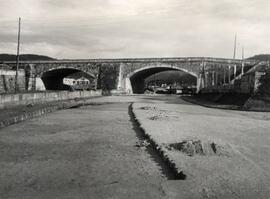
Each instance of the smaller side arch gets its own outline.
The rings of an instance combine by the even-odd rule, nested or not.
[[[43,83],[46,90],[70,90],[71,88],[71,87],[63,83],[63,79],[68,76],[75,73],[80,72],[84,73],[88,79],[96,79],[94,75],[90,73],[80,69],[72,67],[58,67],[56,68],[52,68],[48,70],[42,72],[41,77],[41,79]]]

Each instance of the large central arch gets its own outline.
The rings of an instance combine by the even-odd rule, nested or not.
[[[197,78],[197,74],[196,74],[185,69],[173,66],[150,66],[142,68],[141,68],[131,73],[128,77],[130,82],[130,87],[132,88],[129,88],[131,93],[139,94],[144,92],[145,83],[145,79],[153,74],[165,71],[181,71],[189,74]]]
[[[64,78],[74,73],[81,72],[83,72],[86,76],[88,78],[95,78],[94,75],[78,69],[74,68],[54,68],[56,69],[51,69],[47,71],[42,74],[41,78],[46,89],[47,90],[69,90],[70,88],[70,86],[64,84],[63,81]]]

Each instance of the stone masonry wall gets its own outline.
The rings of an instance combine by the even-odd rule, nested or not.
[[[0,93],[8,93],[13,92],[15,91],[15,87],[16,71],[10,70],[8,70],[0,69]],[[23,70],[20,70],[18,74],[18,87],[19,91],[24,91],[25,89],[25,74]]]
[[[105,91],[109,90],[113,90],[117,89],[118,79],[119,72],[120,68],[120,64],[116,63],[109,64],[105,63],[107,64],[102,64],[100,68],[98,82],[98,89],[101,89]]]
[[[35,104],[45,103],[49,102],[65,100],[74,100],[82,98],[89,98],[95,96],[101,96],[101,92],[102,91],[99,90],[95,91],[80,91],[70,92],[66,91],[56,92],[50,92],[30,93],[26,93],[8,94],[4,94],[0,95],[0,109],[3,109],[21,105],[27,105],[32,103]]]

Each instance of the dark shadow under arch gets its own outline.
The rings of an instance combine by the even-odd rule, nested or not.
[[[83,72],[88,79],[93,78],[94,78],[94,75],[90,74],[78,69],[72,68],[56,68],[58,69],[53,69],[45,72],[43,73],[41,78],[43,82],[46,89],[47,90],[69,90],[71,89],[70,86],[63,84],[63,79],[68,76],[75,73],[79,72]]]
[[[130,82],[132,87],[132,90],[134,94],[139,94],[144,93],[145,83],[145,79],[150,76],[157,73],[165,71],[181,71],[191,75],[197,78],[197,75],[191,72],[188,72],[187,70],[176,67],[163,66],[160,67],[148,67],[140,69],[131,74],[129,78],[130,78]]]

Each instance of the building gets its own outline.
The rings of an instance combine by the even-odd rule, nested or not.
[[[71,87],[76,90],[87,90],[94,89],[94,85],[93,78],[87,77],[86,76],[83,72],[78,72],[73,74],[72,74],[68,76],[63,79],[63,84],[67,85]]]

